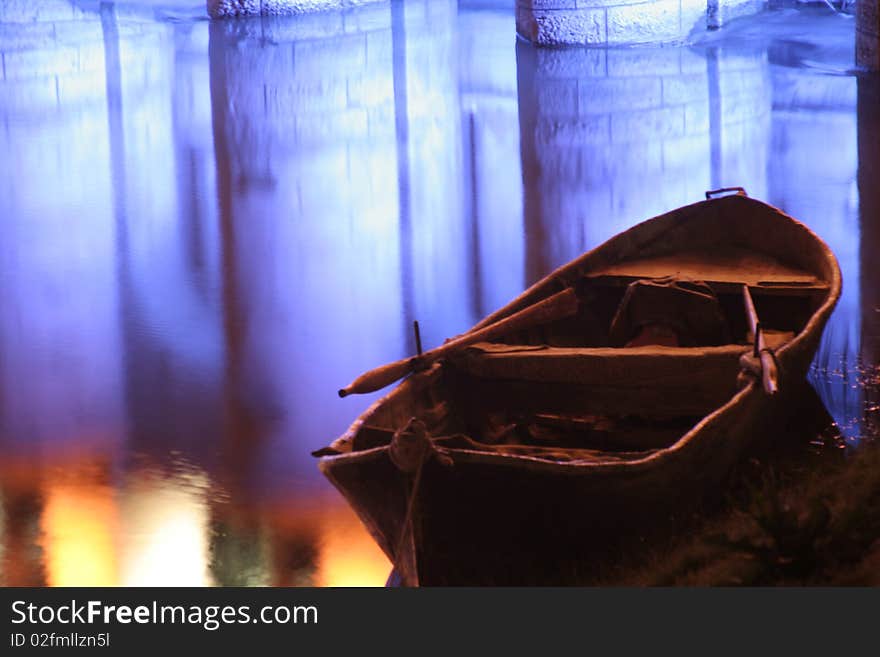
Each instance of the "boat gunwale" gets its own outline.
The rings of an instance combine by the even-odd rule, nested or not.
[[[642,221],[611,237],[604,242],[568,262],[561,265],[533,284],[502,307],[486,316],[464,334],[476,331],[521,308],[522,304],[531,297],[538,294],[543,288],[551,288],[554,283],[565,280],[568,274],[582,270],[585,262],[604,252],[619,251],[628,241],[644,232],[650,224],[668,222],[698,209],[734,203],[745,203],[761,207],[804,233],[821,248],[824,260],[830,264],[831,274],[827,289],[816,288],[827,294],[826,301],[833,297],[832,307],[836,303],[841,291],[841,273],[836,257],[826,243],[811,228],[778,208],[760,200],[739,194],[700,201],[671,210]],[[642,249],[655,242],[659,236],[654,236],[637,245]],[[814,312],[814,316],[822,310],[821,306]],[[803,330],[810,326],[808,321]],[[581,275],[587,275],[587,272],[581,271]],[[801,285],[796,289],[804,289]]]
[[[451,456],[453,464],[460,463],[502,465],[510,467],[527,466],[533,470],[567,471],[567,474],[578,474],[586,470],[611,474],[623,472],[635,472],[650,468],[660,461],[665,461],[690,443],[694,435],[738,403],[757,386],[757,382],[752,380],[724,404],[705,416],[670,446],[656,449],[646,456],[630,460],[610,459],[585,459],[562,461],[522,454],[503,453],[437,446],[436,451]],[[386,445],[361,450],[321,457],[318,468],[328,477],[331,466],[339,462],[353,462],[368,461],[380,456],[390,448]]]
[[[701,345],[692,347],[651,344],[628,347],[576,347],[545,345],[512,345],[510,350],[498,349],[482,350],[480,345],[485,343],[476,343],[464,348],[463,351],[473,350],[479,353],[482,358],[490,359],[494,358],[548,356],[563,357],[594,356],[599,357],[641,358],[652,356],[683,358],[703,358],[707,356],[721,356],[742,353],[752,348],[750,344],[733,342],[719,345]],[[502,346],[502,342],[489,344]]]

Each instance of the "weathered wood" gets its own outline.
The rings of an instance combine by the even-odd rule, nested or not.
[[[786,265],[776,258],[749,249],[734,247],[720,247],[711,251],[679,251],[668,254],[633,259],[612,264],[591,273],[597,276],[626,276],[636,278],[658,278],[670,275],[720,283],[736,283],[752,285],[774,285],[809,286],[818,283],[815,274],[797,267]]]
[[[492,346],[481,343],[468,348],[455,358],[455,365],[473,376],[492,379],[508,379],[529,382],[547,382],[617,386],[636,388],[669,386],[673,388],[700,387],[725,382],[724,387],[728,392],[737,372],[739,359],[745,347],[740,345],[686,348],[653,345],[627,348],[537,348],[504,350],[503,345]]]
[[[366,372],[338,392],[340,398],[352,394],[363,394],[379,390],[391,384],[415,370],[421,369],[474,343],[493,339],[508,333],[521,330],[575,314],[579,305],[577,295],[573,288],[567,288],[523,310],[478,331],[464,334],[418,356],[393,362]]]
[[[827,295],[829,288],[829,283],[818,280],[811,282],[787,281],[762,281],[752,286],[760,290],[762,294],[771,295],[784,295],[788,296],[799,291],[804,295],[817,294]],[[612,287],[625,287],[642,278],[631,273],[612,274],[600,273],[590,273],[584,276],[594,284]],[[716,293],[739,293],[743,283],[738,281],[703,279]]]
[[[743,284],[742,290],[745,308],[751,333],[755,342],[755,355],[760,358],[762,383],[766,393],[772,395],[778,393],[778,373],[774,355],[770,350],[766,342],[748,286]]]

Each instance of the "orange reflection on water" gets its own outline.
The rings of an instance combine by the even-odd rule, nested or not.
[[[118,511],[114,494],[110,487],[94,483],[62,482],[49,481],[45,488],[45,504],[41,519],[42,539],[48,586],[111,586],[117,584],[118,558],[115,541],[118,529]]]
[[[341,500],[331,509],[325,510],[322,520],[323,526],[316,585],[334,587],[361,586],[383,586],[387,580],[391,567],[389,560],[368,534],[353,511]]]
[[[146,467],[129,471],[116,482],[111,481],[108,462],[65,460],[63,469],[57,466],[30,469],[24,482],[20,473],[0,472],[4,516],[0,534],[0,578],[4,585],[97,586],[175,586],[254,585],[383,586],[392,566],[343,499],[324,494],[304,504],[302,498],[281,496],[238,507],[229,505],[207,473],[192,468],[185,475]]]

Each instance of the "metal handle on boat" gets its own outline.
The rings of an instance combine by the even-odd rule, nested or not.
[[[706,191],[705,196],[707,200],[711,200],[712,198],[734,194],[744,196],[749,196],[743,187],[735,186],[737,187],[727,187],[714,190]]]

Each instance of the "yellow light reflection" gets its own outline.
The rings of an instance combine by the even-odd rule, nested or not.
[[[206,586],[212,584],[208,566],[208,510],[205,503],[203,489],[207,479],[201,475],[187,475],[184,482],[179,478],[166,480],[158,477],[146,478],[135,482],[122,494],[123,521],[125,528],[121,536],[121,585],[126,586]]]
[[[352,510],[346,505],[337,504],[335,508],[328,508],[322,522],[326,523],[322,528],[322,541],[316,583],[320,586],[384,586],[392,566],[389,560],[375,543]]]
[[[112,586],[116,584],[117,574],[117,561],[114,538],[117,525],[117,512],[112,490],[105,486],[62,483],[49,483],[46,488],[46,500],[41,523],[48,581],[49,586]]]

